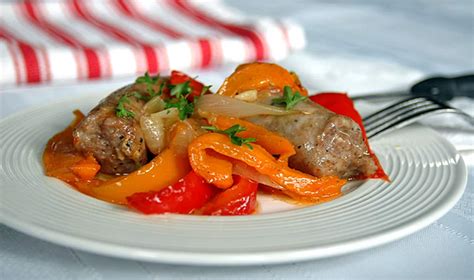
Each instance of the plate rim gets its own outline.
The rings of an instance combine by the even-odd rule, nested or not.
[[[450,192],[442,202],[436,205],[434,209],[413,220],[406,223],[406,225],[388,229],[369,236],[361,237],[324,246],[304,248],[296,248],[284,250],[237,253],[220,252],[216,253],[148,249],[93,240],[64,233],[19,219],[15,219],[15,214],[7,215],[2,202],[0,206],[0,222],[6,226],[33,237],[55,244],[91,253],[125,259],[172,264],[219,266],[235,266],[252,265],[273,264],[312,260],[348,254],[375,247],[399,240],[428,226],[449,212],[462,196],[466,187],[468,170],[463,158],[451,143],[436,131],[429,127],[413,124],[428,130],[455,155],[459,157],[458,166],[455,170],[463,175],[456,182],[455,191]],[[60,104],[78,101],[84,102],[86,98],[94,97],[96,101],[101,95],[94,94],[78,98],[66,98],[50,104],[36,106],[11,114],[0,120],[0,125],[4,125],[14,118],[42,109],[59,106]]]

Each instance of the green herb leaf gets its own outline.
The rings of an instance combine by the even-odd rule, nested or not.
[[[240,137],[236,135],[238,133],[246,130],[246,128],[238,124],[235,125],[225,130],[221,130],[213,126],[202,126],[203,129],[214,132],[222,134],[227,135],[229,136],[232,143],[239,146],[245,145],[251,149],[253,151],[253,147],[248,143],[256,142],[256,138],[246,138]]]
[[[206,85],[208,86],[203,86],[202,90],[201,91],[200,96],[204,95],[212,86],[213,85]]]
[[[130,101],[127,95],[124,95],[119,99],[118,104],[115,109],[115,112],[118,117],[127,118],[132,118],[136,115],[132,112],[125,108],[124,104],[126,103],[130,103]]]
[[[136,83],[145,84],[146,84],[147,90],[149,96],[145,97],[145,96],[140,99],[147,101],[157,95],[161,95],[162,91],[162,85],[165,83],[161,83],[159,91],[155,92],[153,88],[154,85],[157,85],[160,79],[159,75],[155,77],[151,77],[147,71],[143,76],[138,77],[135,81]]]
[[[163,93],[164,87],[165,89],[166,83],[164,82],[162,82],[159,87],[158,96],[161,96]]]
[[[148,72],[147,73],[146,71],[144,75],[139,77],[136,79],[136,83],[143,83],[152,85],[157,84],[160,78],[159,75],[154,77],[150,76]]]
[[[171,90],[170,93],[171,96],[175,96],[177,98],[185,97],[189,94],[190,94],[192,90],[189,84],[189,81],[187,81],[182,83],[174,85],[170,85]]]
[[[144,95],[136,91],[134,91],[130,94],[126,96],[130,97],[134,97],[140,100],[149,101],[150,99],[151,98],[147,95]]]
[[[272,105],[284,105],[287,111],[291,109],[298,103],[302,101],[307,99],[307,97],[302,95],[297,91],[293,93],[293,92],[289,86],[285,86],[284,88],[284,92],[283,97],[273,99],[272,101]]]
[[[192,92],[192,88],[191,88],[188,80],[184,82],[179,84],[173,85],[167,85],[170,89],[170,94],[173,98],[165,100],[165,109],[173,108],[177,108],[179,112],[179,116],[180,120],[184,120],[192,115],[194,111],[195,102],[191,102],[187,100],[188,95]]]
[[[180,120],[184,120],[192,115],[194,111],[194,103],[189,102],[184,96],[179,97],[181,98],[175,98],[169,99],[165,101],[165,109],[173,108],[177,108],[179,113],[179,116]]]

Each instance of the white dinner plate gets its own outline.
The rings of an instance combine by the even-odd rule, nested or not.
[[[249,216],[231,217],[216,217],[177,215],[164,215],[146,216],[81,194],[60,181],[44,176],[41,160],[43,149],[51,136],[64,128],[73,118],[72,111],[78,107],[86,113],[97,103],[97,97],[54,104],[20,113],[2,120],[0,124],[1,140],[1,220],[4,224],[27,234],[58,244],[94,253],[132,259],[166,263],[212,265],[239,265],[290,262],[334,256],[369,248],[402,238],[423,228],[441,217],[451,209],[461,196],[466,185],[467,173],[463,160],[451,144],[432,130],[418,125],[408,127],[374,140],[371,144],[391,179],[390,183],[379,180],[369,180],[352,184],[346,194],[334,201],[312,206],[298,207],[267,197],[259,196],[261,213]]]

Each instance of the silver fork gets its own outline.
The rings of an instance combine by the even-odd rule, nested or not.
[[[424,97],[411,97],[413,98],[406,99],[387,107],[368,116],[363,119],[363,123],[365,127],[368,138],[400,128],[408,125],[424,117],[442,113],[454,113],[459,115],[466,119],[467,122],[474,126],[474,118],[462,111],[430,98]]]

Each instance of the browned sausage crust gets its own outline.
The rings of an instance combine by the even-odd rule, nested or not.
[[[363,140],[360,128],[352,119],[332,112],[315,103],[311,102],[311,106],[314,106],[314,111],[310,114],[295,114],[283,116],[260,116],[249,118],[249,120],[268,129],[278,133],[290,140],[295,146],[296,154],[289,159],[289,165],[294,168],[315,176],[334,175],[344,178],[353,178],[359,175],[369,175],[375,172],[377,168],[368,151],[368,149]]]
[[[86,117],[73,132],[74,144],[76,149],[85,153],[92,153],[101,165],[101,172],[109,174],[121,174],[131,172],[147,162],[147,152],[139,122],[144,102],[132,96],[133,91],[141,92],[145,92],[144,85],[133,84],[124,87],[112,93],[98,104]],[[134,113],[134,117],[128,118],[118,117],[115,112],[119,99],[126,94],[131,96],[128,98],[129,102],[124,104],[125,108]]]

